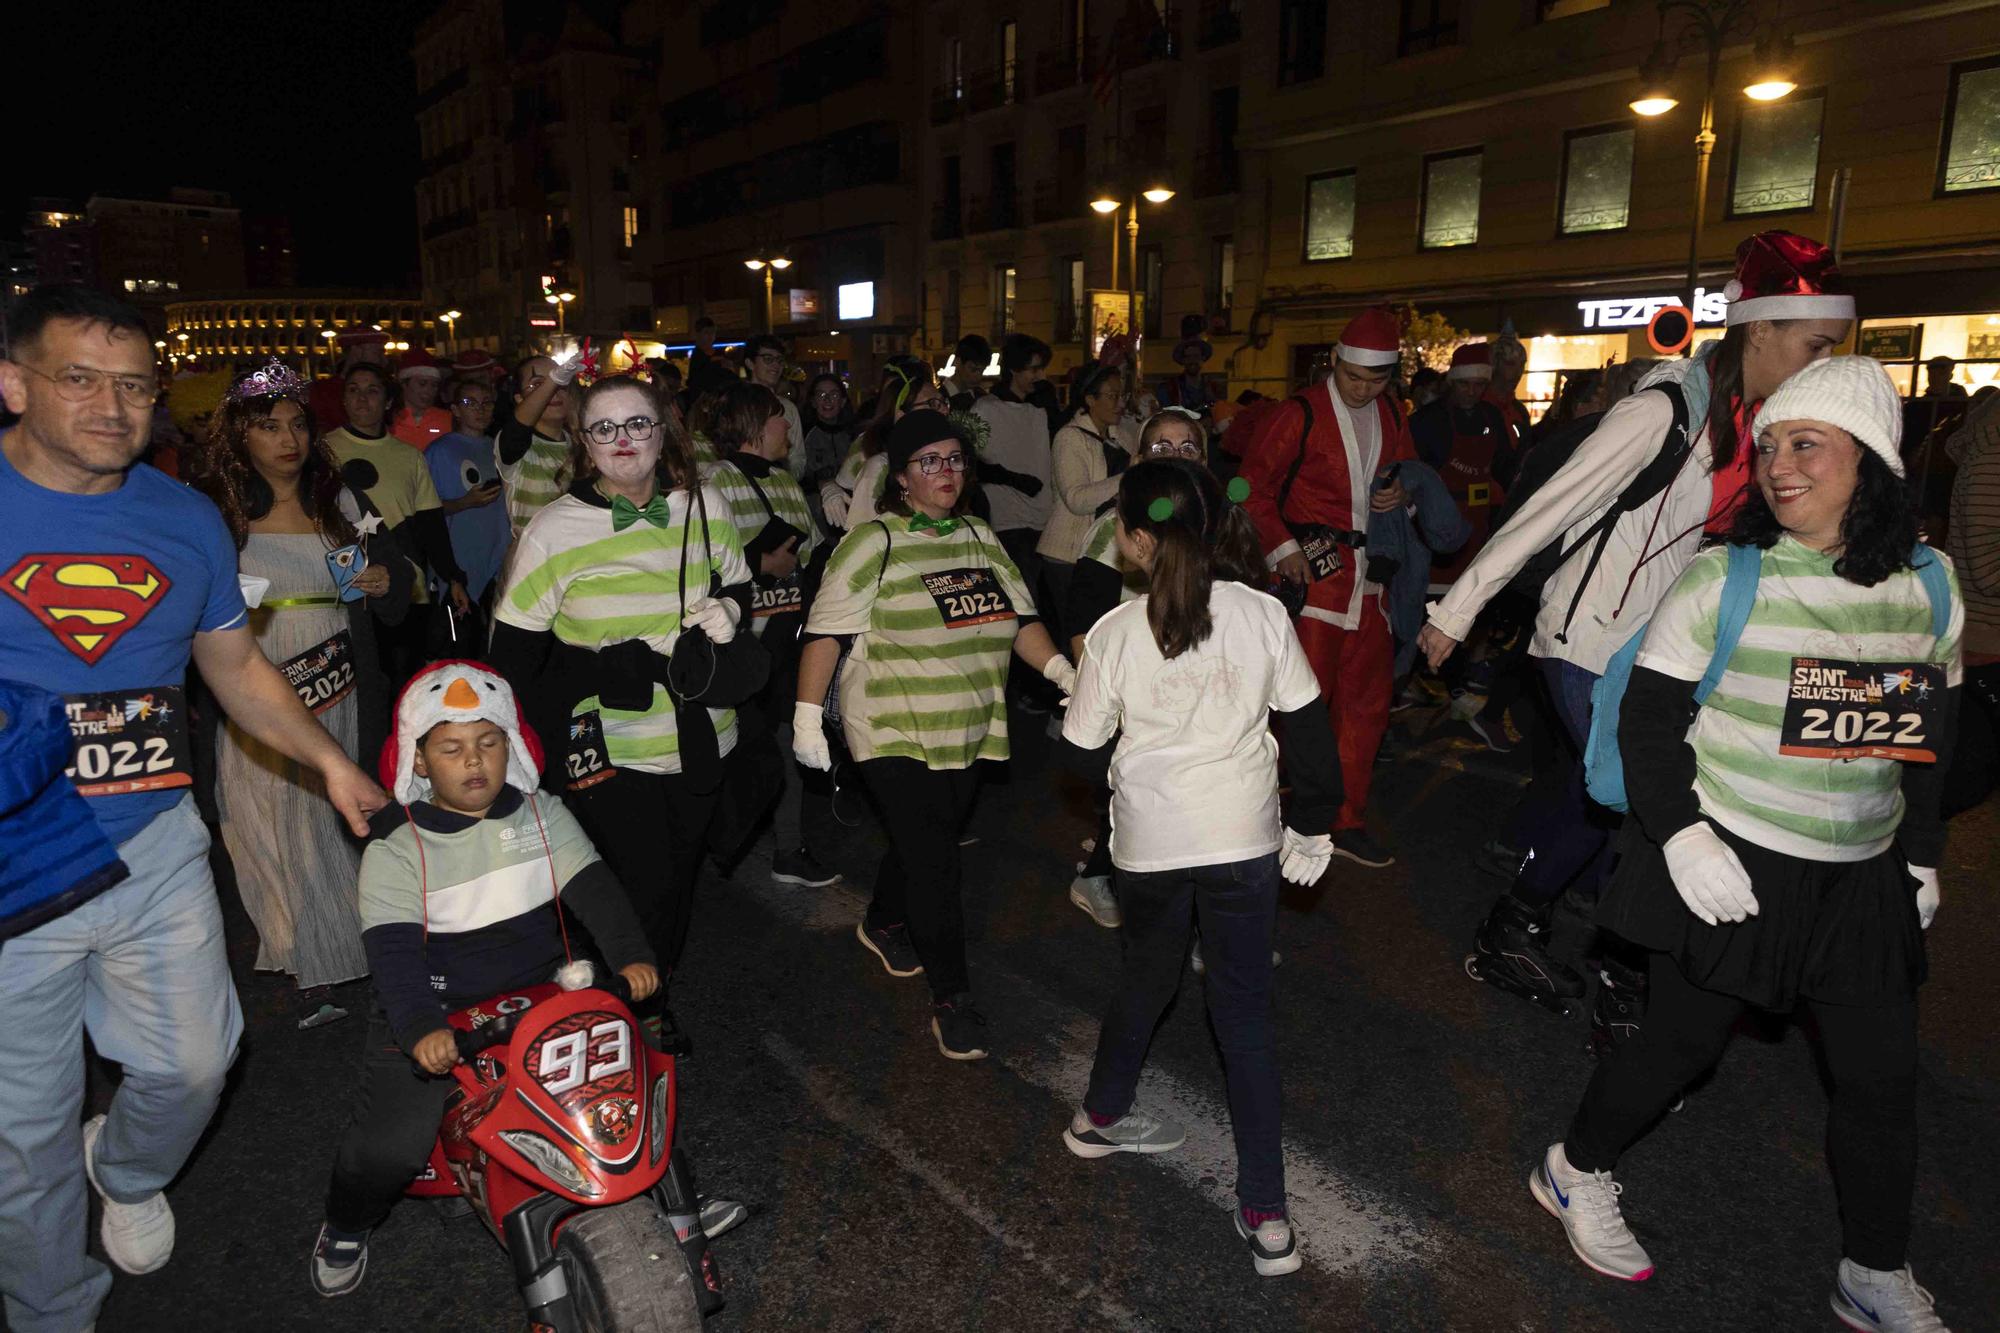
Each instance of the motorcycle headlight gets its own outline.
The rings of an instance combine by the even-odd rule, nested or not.
[[[668,1076],[662,1075],[656,1079],[650,1096],[649,1164],[657,1163],[665,1152],[667,1135],[667,1104]]]
[[[544,1173],[573,1193],[584,1195],[598,1195],[604,1191],[587,1177],[570,1157],[555,1144],[542,1136],[528,1131],[503,1130],[500,1134],[501,1139]]]

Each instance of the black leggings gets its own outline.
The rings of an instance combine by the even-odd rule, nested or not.
[[[671,976],[681,958],[689,931],[694,892],[719,794],[714,791],[697,794],[681,774],[654,774],[619,768],[611,778],[580,792],[564,793],[564,800],[631,899],[664,975]]]
[[[966,959],[959,837],[977,789],[976,769],[937,770],[908,758],[876,758],[858,765],[888,834],[889,844],[878,871],[865,923],[872,930],[905,924],[936,999],[945,1000],[970,989]]]
[[[1845,1005],[1806,1000],[1832,1086],[1826,1147],[1838,1195],[1844,1257],[1872,1269],[1896,1270],[1905,1264],[1915,1177],[1916,1001],[1914,997],[1866,1005]],[[1680,1096],[1686,1085],[1717,1063],[1745,1001],[1691,984],[1668,954],[1650,954],[1650,1001],[1641,1032],[1600,1063],[1576,1112],[1564,1145],[1571,1164],[1581,1170],[1611,1170],[1625,1149]]]
[[[379,1011],[371,1017],[365,1041],[361,1080],[352,1118],[336,1155],[325,1206],[325,1218],[337,1229],[351,1233],[378,1226],[425,1164],[438,1133],[447,1098],[459,1086],[453,1076],[432,1077],[419,1068],[397,1043]]]

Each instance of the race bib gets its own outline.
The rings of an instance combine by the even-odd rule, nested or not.
[[[1014,618],[1016,614],[1010,600],[998,583],[991,568],[965,568],[922,575],[925,590],[933,597],[946,628],[960,628]]]
[[[789,612],[800,612],[803,605],[803,589],[796,572],[770,586],[754,585],[752,593],[752,618],[765,618]]]
[[[1331,578],[1340,573],[1344,566],[1338,544],[1329,532],[1322,530],[1307,533],[1300,541],[1300,549],[1307,562],[1313,581],[1319,581]]]
[[[178,687],[157,686],[125,691],[65,695],[65,707],[73,742],[72,762],[67,771],[79,793],[90,798],[193,785],[192,756],[183,691]]]
[[[320,644],[279,664],[279,671],[294,689],[302,702],[315,716],[324,713],[349,696],[355,688],[355,659],[350,631],[343,629]]]
[[[1945,691],[1945,668],[1936,664],[1865,662],[1796,657],[1792,661],[1780,743],[1780,754],[1821,759],[1878,758],[1927,763],[1936,762],[1940,705]]]
[[[585,790],[613,777],[616,771],[609,763],[599,711],[593,710],[570,718],[568,729],[568,740],[564,756],[567,790],[574,792]]]

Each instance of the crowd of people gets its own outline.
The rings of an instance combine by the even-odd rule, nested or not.
[[[361,1283],[371,1234],[429,1151],[454,1060],[444,1010],[552,969],[567,908],[640,1000],[665,1001],[687,950],[702,874],[768,837],[773,880],[816,889],[846,876],[835,802],[860,792],[882,839],[855,945],[894,978],[924,978],[936,1051],[960,1063],[992,1052],[967,935],[961,863],[982,774],[1011,756],[1010,728],[1047,726],[1089,775],[1100,815],[1068,900],[1123,940],[1121,972],[1064,1143],[1081,1158],[1173,1151],[1186,1131],[1135,1104],[1149,1039],[1191,956],[1215,1020],[1238,1156],[1236,1230],[1263,1276],[1300,1267],[1285,1191],[1272,1008],[1279,884],[1315,884],[1337,857],[1364,874],[1397,859],[1369,796],[1394,711],[1436,705],[1492,750],[1532,746],[1534,780],[1476,858],[1509,880],[1484,922],[1466,922],[1468,973],[1554,1009],[1579,1005],[1595,972],[1598,1065],[1568,1131],[1531,1170],[1528,1188],[1591,1269],[1636,1281],[1654,1268],[1623,1219],[1617,1160],[1717,1057],[1740,1010],[1810,1008],[1831,1079],[1829,1146],[1843,1237],[1831,1304],[1856,1329],[1942,1329],[1906,1255],[1915,1167],[1916,1007],[1946,825],[1967,762],[1991,766],[2000,640],[2000,410],[1974,400],[1950,418],[1958,478],[1947,534],[1921,527],[1902,402],[1879,364],[1843,354],[1857,311],[1823,245],[1778,231],[1743,242],[1724,334],[1681,358],[1578,376],[1537,424],[1516,395],[1526,358],[1512,337],[1460,345],[1443,372],[1411,378],[1395,312],[1365,309],[1346,326],[1325,373],[1288,398],[1230,401],[1202,371],[1214,348],[1185,329],[1172,378],[1150,386],[1121,338],[1055,385],[1049,346],[1024,333],[960,342],[945,367],[893,356],[872,385],[793,373],[782,341],[762,335],[727,362],[705,329],[692,361],[604,373],[574,354],[386,358],[357,333],[336,386],[276,363],[242,369],[175,480],[138,462],[159,385],[141,318],[83,287],[37,288],[11,312],[0,479],[8,514],[0,685],[15,716],[44,717],[71,749],[0,814],[74,832],[8,925],[0,966],[16,1079],[0,1096],[0,1290],[21,1333],[88,1328],[111,1277],[84,1249],[85,1183],[103,1199],[103,1250],[123,1272],[151,1272],[171,1256],[174,1220],[164,1193],[212,1114],[242,1026],[194,796],[204,769],[263,969],[295,980],[302,1029],[368,1010],[361,1105],[333,1168],[311,1279],[329,1297]],[[83,1034],[126,1071],[109,1113],[79,1127]],[[497,849],[526,829],[550,855],[530,886]]]

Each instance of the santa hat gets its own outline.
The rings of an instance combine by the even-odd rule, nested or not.
[[[1393,366],[1399,362],[1401,330],[1397,314],[1386,306],[1376,306],[1365,310],[1351,320],[1343,331],[1335,350],[1337,358],[1355,365],[1374,367]]]
[[[1831,250],[1820,242],[1784,231],[1768,231],[1748,237],[1738,248],[1735,274],[1723,291],[1729,303],[1725,322],[1732,326],[1756,320],[1797,319],[1854,319],[1856,312],[1854,298],[1846,292]]]
[[[1491,379],[1493,375],[1492,348],[1487,342],[1463,344],[1455,348],[1446,377],[1451,380],[1478,379]]]
[[[416,744],[432,729],[443,723],[491,722],[507,733],[509,745],[508,783],[525,793],[537,788],[543,752],[538,738],[522,719],[514,693],[506,681],[485,664],[467,660],[441,660],[414,676],[399,696],[391,730],[380,757],[379,775],[399,803],[406,805],[430,797],[431,783],[414,772]]]
[[[1791,376],[1764,402],[1754,421],[1754,434],[1760,436],[1771,425],[1796,420],[1825,422],[1848,432],[1860,446],[1876,454],[1899,477],[1906,474],[1899,450],[1902,432],[1902,402],[1890,377],[1878,362],[1865,356],[1841,356],[1813,362]]]
[[[351,326],[339,332],[335,340],[339,348],[344,352],[360,347],[369,345],[385,347],[389,340],[388,334],[378,329],[364,326]]]
[[[482,349],[473,348],[460,352],[451,364],[451,369],[455,375],[469,376],[490,375],[497,376],[503,373],[503,368],[492,354]]]
[[[427,375],[434,378],[442,376],[442,368],[435,358],[422,348],[415,348],[403,354],[399,360],[397,374],[399,380],[419,375]]]

